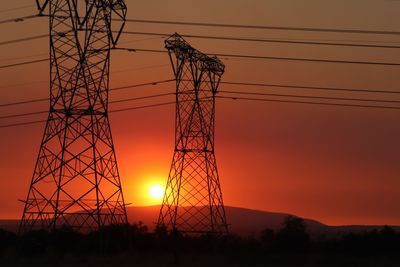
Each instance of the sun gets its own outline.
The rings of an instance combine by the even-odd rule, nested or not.
[[[154,199],[161,199],[163,197],[164,193],[164,187],[159,184],[154,185],[150,186],[149,193],[150,197]]]

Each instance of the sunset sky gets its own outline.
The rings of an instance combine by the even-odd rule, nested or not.
[[[363,108],[217,99],[215,150],[225,205],[288,213],[315,219],[327,224],[400,224],[400,110]],[[140,1],[126,0],[129,19],[181,21],[272,26],[400,31],[400,1],[388,0],[192,0],[152,0]],[[250,59],[221,58],[227,68],[222,80],[232,82],[283,84],[398,91],[399,94],[368,94],[305,90],[298,89],[221,85],[220,90],[241,91],[284,94],[400,100],[400,66],[385,66]],[[173,153],[174,139],[174,105],[110,114],[112,131],[126,202],[139,206],[160,204],[158,199],[150,195],[150,186],[166,183]],[[17,200],[26,198],[45,124],[38,124],[0,129],[0,219],[20,218],[24,204]],[[400,63],[400,49],[368,48],[246,42],[185,38],[196,48],[206,53],[231,54]],[[353,34],[183,26],[135,23],[126,23],[125,31],[240,37],[246,38],[400,45],[400,35]],[[167,54],[112,51],[110,88],[171,79],[173,75]],[[49,62],[0,69],[0,104],[49,97]],[[49,47],[47,37],[41,39],[0,46],[0,66],[48,57]],[[0,24],[0,42],[48,33],[48,21],[43,17],[20,22]],[[172,82],[109,92],[111,100],[175,91],[175,84]],[[0,20],[35,14],[34,0],[3,1],[0,10]],[[155,49],[164,49],[164,38],[151,36],[124,34],[120,40],[120,47]],[[0,107],[0,116],[36,111],[49,110],[47,101],[25,105]],[[173,101],[175,96],[110,105],[110,110]],[[46,113],[34,116],[0,120],[0,126],[20,122],[46,119]],[[3,10],[31,5],[27,8],[2,12]]]

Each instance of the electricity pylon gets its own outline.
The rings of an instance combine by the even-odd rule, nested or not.
[[[108,116],[110,50],[117,42],[124,26],[127,9],[123,0],[36,0],[41,15],[48,11],[50,34],[50,109],[40,149],[21,220],[20,233],[38,229],[55,229],[65,225],[80,231],[89,231],[96,230],[106,225],[127,223],[127,217]]]
[[[166,227],[168,231],[178,231],[183,233],[196,234],[210,233],[215,234],[226,234],[228,230],[214,151],[215,105],[215,97],[220,80],[225,68],[224,64],[217,57],[210,57],[193,48],[180,35],[176,33],[165,41],[165,46],[168,51],[176,80],[176,108],[175,131],[175,149],[172,163],[158,220],[158,225]]]

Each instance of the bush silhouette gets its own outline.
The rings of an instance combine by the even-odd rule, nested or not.
[[[38,231],[33,231],[26,233],[23,235],[18,239],[17,248],[17,252],[22,255],[26,255],[29,256],[33,255],[42,254],[46,252],[49,244],[50,239],[50,235],[48,231],[44,230],[36,230]]]
[[[6,249],[15,245],[16,240],[16,236],[15,234],[2,229],[0,229],[0,253],[4,251]]]

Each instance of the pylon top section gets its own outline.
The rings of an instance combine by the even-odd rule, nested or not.
[[[174,53],[177,59],[185,61],[185,60],[198,61],[201,70],[206,71],[212,72],[221,77],[225,70],[225,65],[215,56],[212,57],[205,54],[192,47],[182,36],[177,33],[175,33],[165,40],[165,47],[169,53]]]
[[[124,0],[69,0],[70,4],[73,5],[75,13],[73,18],[76,19],[76,25],[78,29],[84,29],[87,22],[89,16],[93,9],[93,8],[102,9],[105,14],[105,18],[107,25],[108,34],[112,45],[115,46],[117,43],[125,25],[127,10],[127,8]],[[44,11],[52,0],[36,0],[37,7],[39,11],[39,15],[43,15]],[[80,3],[85,3],[84,8],[79,8]]]

